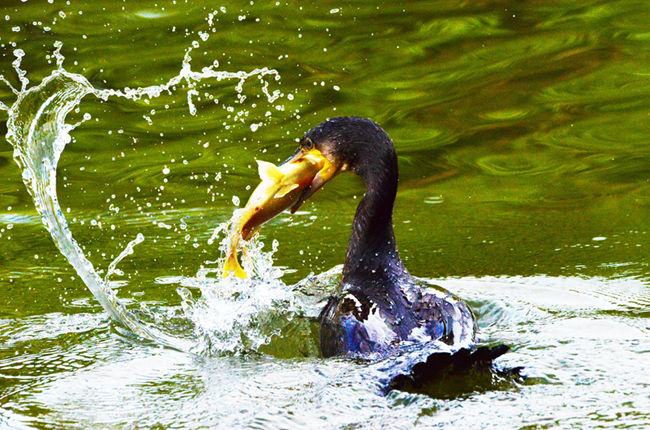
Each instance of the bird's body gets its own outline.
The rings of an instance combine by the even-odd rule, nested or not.
[[[366,193],[356,209],[342,277],[342,282],[336,295],[332,296],[320,315],[320,342],[322,355],[326,357],[353,353],[360,354],[385,351],[402,342],[423,342],[440,341],[449,345],[466,346],[474,341],[476,329],[474,316],[465,303],[448,294],[428,289],[409,274],[400,259],[393,230],[393,207],[397,191],[398,177],[397,157],[391,139],[378,125],[366,118],[346,117],[326,121],[306,134],[302,141],[307,139],[336,166],[359,175],[365,181]]]

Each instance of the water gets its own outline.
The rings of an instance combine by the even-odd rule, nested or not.
[[[60,2],[3,4],[0,16],[0,72],[11,86],[0,82],[0,114],[11,131],[22,130],[16,102],[29,88],[45,102],[47,82],[69,90],[66,98],[49,100],[53,110],[23,110],[38,122],[51,141],[48,165],[33,165],[46,186],[30,195],[22,181],[30,182],[12,160],[14,147],[2,143],[0,201],[0,428],[174,427],[239,428],[396,428],[647,427],[650,404],[645,364],[648,345],[648,211],[647,149],[650,79],[646,4],[637,2],[483,3],[340,4],[187,4],[183,2]],[[513,347],[500,364],[528,366],[532,383],[477,390],[439,399],[400,393],[380,394],[378,376],[392,362],[364,363],[319,358],[314,314],[336,281],[337,269],[324,274],[317,283],[301,280],[342,263],[353,212],[364,190],[356,177],[341,175],[291,217],[284,214],[264,228],[255,256],[264,281],[224,284],[218,278],[219,244],[209,238],[257,183],[256,158],[277,163],[294,151],[295,139],[327,117],[352,114],[374,118],[392,135],[400,159],[400,184],[394,226],[402,257],[411,273],[433,280],[467,300],[479,317],[481,342],[505,342]],[[80,259],[75,270],[62,255]],[[44,227],[32,196],[56,242]]]

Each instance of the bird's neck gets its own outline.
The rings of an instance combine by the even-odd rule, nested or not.
[[[367,279],[375,278],[379,280],[401,275],[405,270],[398,253],[393,230],[392,215],[397,190],[398,174],[396,156],[388,162],[380,166],[382,168],[361,174],[362,178],[366,184],[366,193],[357,208],[352,227],[343,274],[343,282],[353,282],[354,278]]]

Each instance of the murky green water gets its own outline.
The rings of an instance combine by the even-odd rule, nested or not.
[[[26,53],[20,65],[33,88],[56,70],[55,42],[61,42],[65,71],[82,76],[97,90],[121,90],[163,85],[181,73],[185,61],[197,74],[207,67],[230,73],[275,70],[278,76],[183,80],[156,98],[85,97],[65,122],[78,125],[58,164],[58,198],[74,238],[101,274],[139,233],[146,238],[119,265],[109,284],[140,320],[175,336],[191,340],[199,330],[220,332],[212,315],[235,309],[234,354],[224,342],[233,338],[213,336],[209,355],[180,352],[123,337],[55,245],[34,206],[7,140],[0,145],[0,428],[404,428],[440,426],[450,428],[644,428],[650,425],[650,374],[647,369],[650,296],[648,289],[650,85],[650,6],[644,2],[393,2],[287,2],[78,1],[12,1],[0,5],[0,73],[18,91],[22,86],[13,64],[17,48]],[[266,251],[278,240],[273,265],[287,269],[279,290],[258,289],[266,299],[247,309],[256,291],[241,291],[201,303],[220,254],[217,243],[208,244],[214,229],[233,214],[233,196],[245,201],[258,179],[254,159],[278,162],[293,152],[296,138],[329,116],[356,115],[373,118],[389,132],[398,150],[401,178],[395,213],[395,228],[401,255],[412,274],[431,279],[467,300],[479,316],[481,342],[505,342],[514,348],[500,361],[506,365],[526,365],[539,383],[472,392],[448,400],[377,391],[376,366],[318,358],[316,325],[308,318],[318,307],[307,308],[289,318],[268,295],[342,263],[354,209],[364,189],[356,177],[340,175],[292,217],[282,215],[261,231]],[[0,81],[2,133],[17,95]],[[283,334],[255,350],[255,335]]]

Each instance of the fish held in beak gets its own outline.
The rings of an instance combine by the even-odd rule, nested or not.
[[[263,224],[290,208],[292,213],[325,182],[323,178],[331,179],[337,171],[334,167],[316,148],[305,151],[300,149],[288,160],[279,166],[263,161],[257,160],[261,182],[253,192],[244,208],[235,210],[231,222],[228,248],[224,270],[224,277],[233,272],[235,277],[244,278],[248,277],[238,261],[237,252],[240,240],[248,241],[258,232]]]

